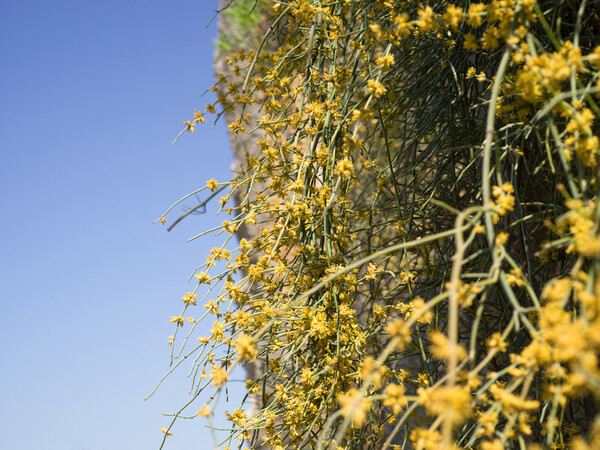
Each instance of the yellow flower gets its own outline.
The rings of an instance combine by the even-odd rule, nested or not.
[[[172,436],[172,433],[165,428],[166,427],[161,427],[161,431],[168,436]]]
[[[567,299],[571,292],[571,287],[572,283],[569,278],[564,278],[560,279],[556,279],[549,282],[546,285],[543,289],[541,294],[541,298],[549,302],[554,303],[559,303],[563,302]]]
[[[211,377],[213,386],[218,387],[222,386],[227,381],[228,375],[228,374],[224,369],[220,368],[214,367],[210,372]]]
[[[439,331],[433,331],[430,333],[430,337],[432,344],[431,349],[431,353],[436,359],[441,360],[447,360],[450,356],[452,345],[449,340],[444,334]],[[455,346],[455,350],[457,358],[461,360],[467,357],[467,353],[465,348],[461,345],[457,343]]]
[[[380,388],[388,371],[387,366],[383,365],[378,367],[378,366],[374,358],[368,355],[363,361],[361,365],[360,374],[362,380],[365,381],[370,377],[371,381],[375,388]]]
[[[426,303],[422,297],[416,296],[411,303],[413,308],[413,315],[417,318],[417,322],[422,324],[426,323],[430,323],[433,319],[433,312],[429,309],[425,309]]]
[[[381,269],[371,262],[367,268],[367,274],[365,275],[365,279],[370,280],[375,280],[377,277],[377,272],[381,270]]]
[[[252,380],[246,380],[245,387],[246,389],[250,394],[259,392],[260,390],[260,385]]]
[[[524,279],[523,281],[522,274],[522,270],[519,268],[514,268],[516,269],[511,269],[510,273],[506,275],[506,279],[509,284],[509,285],[514,286],[521,287],[526,285],[526,283]]]
[[[495,27],[489,27],[483,34],[483,40],[482,49],[492,49],[498,47],[499,44],[498,39],[498,29]]]
[[[404,396],[405,388],[401,385],[393,384],[393,383],[386,386],[385,393],[387,396],[383,401],[384,406],[391,406],[394,414],[399,414],[402,409],[407,405],[408,399]]]
[[[194,132],[194,124],[193,124],[189,121],[183,121],[184,125],[186,125],[186,130],[192,133]]]
[[[214,301],[213,299],[210,299],[207,304],[206,303],[203,307],[208,310],[211,314],[218,315],[219,311],[219,303]]]
[[[233,413],[225,412],[228,421],[229,420],[230,421],[234,424],[241,427],[246,427],[247,425],[247,416],[244,410],[240,409],[236,409]]]
[[[495,199],[496,207],[496,211],[500,216],[504,216],[509,212],[514,210],[515,202],[515,197],[511,195],[514,191],[513,186],[509,183],[505,183],[501,186],[494,186],[492,189],[492,193]]]
[[[376,59],[376,63],[377,67],[381,70],[386,70],[390,68],[395,62],[394,56],[389,54],[388,55],[382,56]]]
[[[481,26],[483,22],[482,14],[485,9],[485,5],[481,3],[474,3],[469,6],[467,23],[472,27],[477,28]]]
[[[507,415],[515,411],[535,410],[540,407],[540,402],[536,400],[522,399],[521,397],[505,391],[502,387],[497,384],[492,384],[489,389],[490,393],[493,395],[494,399],[499,400],[502,405],[502,412]]]
[[[504,445],[500,439],[496,439],[493,441],[488,441],[482,442],[479,448],[482,450],[504,450],[505,446]]]
[[[219,342],[225,339],[224,326],[222,322],[216,321],[213,323],[213,327],[211,330],[212,337],[217,341]]]
[[[187,305],[195,305],[197,304],[196,300],[197,296],[198,295],[187,292],[182,299],[183,302]]]
[[[400,348],[403,348],[406,343],[410,341],[410,330],[405,321],[401,319],[397,319],[386,325],[385,330],[392,338],[399,338],[399,343],[396,345]]]
[[[419,403],[424,405],[428,414],[432,416],[438,416],[445,413],[454,424],[458,424],[470,417],[472,409],[471,404],[471,393],[467,386],[441,386],[436,388],[418,388],[417,393],[419,399]]]
[[[221,260],[225,260],[229,261],[231,259],[230,255],[231,251],[220,248],[214,247],[216,248],[211,249],[211,253],[215,261]]]
[[[452,4],[448,6],[446,11],[443,17],[445,21],[449,26],[452,29],[456,31],[459,25],[462,18],[463,9]]]
[[[198,416],[205,417],[209,416],[211,412],[210,406],[207,404],[205,404],[197,413],[196,415]]]
[[[184,323],[184,320],[182,316],[172,316],[170,320],[171,323],[176,323],[177,325],[182,327]]]
[[[425,9],[421,9],[417,12],[420,19],[416,22],[419,27],[421,31],[426,32],[434,30],[435,26],[434,19],[434,13],[433,9],[428,5]]]
[[[507,44],[516,46],[520,42],[520,38],[519,37],[515,35],[510,35],[506,40],[506,42]]]
[[[211,178],[211,179],[207,181],[207,183],[206,187],[212,192],[214,192],[217,188],[219,185],[219,183],[213,178]]]
[[[366,419],[367,413],[371,406],[371,401],[365,399],[357,389],[353,388],[346,394],[341,393],[337,394],[337,399],[342,408],[342,415],[345,417],[351,417],[353,427],[361,427]]]
[[[200,112],[196,110],[194,113],[194,123],[205,123],[206,121],[206,120]]]
[[[502,339],[501,333],[497,332],[488,337],[487,342],[486,342],[488,347],[493,349],[496,348],[501,352],[505,352],[507,348],[508,344],[504,341]]]
[[[474,35],[470,33],[466,33],[464,37],[463,48],[467,50],[477,51],[479,48],[479,46],[476,39]],[[475,74],[475,70],[472,66],[469,70],[473,69],[472,76],[466,78],[473,78]]]
[[[229,131],[235,134],[236,134],[240,132],[245,132],[246,130],[243,124],[238,120],[233,122],[228,125]]]
[[[256,357],[257,351],[255,346],[253,337],[246,334],[241,334],[236,341],[237,345],[237,352],[240,357],[250,361],[254,360]]]
[[[165,217],[161,217],[160,219],[160,223],[163,225],[165,224],[167,220],[166,219]]]
[[[211,278],[209,274],[205,272],[201,272],[201,273],[195,275],[195,277],[201,285],[202,284],[210,284],[210,282]]]
[[[441,443],[442,438],[440,433],[437,431],[431,431],[426,428],[414,428],[410,434],[410,440],[412,441],[414,448],[419,448],[425,450],[437,450],[442,448]]]
[[[344,178],[349,179],[353,176],[354,172],[354,168],[353,164],[350,160],[346,159],[343,159],[337,162],[335,172],[338,175],[342,176]]]
[[[509,236],[509,234],[505,232],[499,232],[495,239],[495,245],[500,246],[504,245],[507,241]]]
[[[571,133],[578,131],[584,134],[591,135],[591,126],[595,117],[592,111],[588,108],[584,108],[580,111],[576,112],[572,115],[572,118],[566,126],[566,130]]]
[[[478,421],[482,426],[478,432],[478,436],[490,436],[494,433],[496,425],[498,424],[498,412],[491,410],[479,414],[477,418]]]
[[[376,80],[371,79],[369,80],[368,81],[368,86],[367,90],[376,98],[378,98],[386,94],[387,90],[384,85],[380,82]]]
[[[238,227],[234,224],[228,221],[223,221],[222,226],[223,224],[223,229],[227,232],[232,234],[236,232],[237,228]]]

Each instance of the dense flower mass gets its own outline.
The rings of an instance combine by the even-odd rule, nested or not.
[[[228,217],[216,231],[224,234],[223,245],[212,250],[195,274],[196,288],[183,296],[183,308],[171,318],[173,357],[193,362],[192,403],[206,404],[197,417],[210,416],[235,364],[250,364],[246,403],[229,415],[231,434],[218,448],[439,449],[565,448],[600,449],[600,421],[596,419],[600,392],[600,206],[598,202],[600,141],[600,6],[597,0],[488,0],[479,2],[388,0],[240,0],[223,12],[225,21],[247,13],[261,16],[242,46],[226,55],[228,69],[213,88],[219,98],[184,124],[190,133],[211,114],[226,118],[233,137],[251,139],[255,146],[245,147],[246,159],[230,182],[209,181],[201,190],[210,198],[229,188],[218,204]],[[197,322],[213,323],[209,336],[195,336]]]

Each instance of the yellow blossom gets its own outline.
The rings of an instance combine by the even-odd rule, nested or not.
[[[430,308],[426,308],[426,304],[425,300],[421,297],[415,297],[411,303],[413,308],[413,313],[416,318],[417,323],[424,324],[429,323],[433,320],[434,314]]]
[[[205,272],[201,272],[197,274],[196,273],[195,277],[201,285],[202,284],[210,284],[210,282],[211,278],[209,274]]]
[[[207,404],[206,404],[195,414],[198,416],[202,417],[206,417],[210,415],[211,411],[210,406]]]
[[[219,185],[219,184],[214,178],[210,178],[212,179],[208,180],[206,185],[208,189],[210,189],[211,192],[214,192],[217,188]]]
[[[500,333],[496,332],[489,337],[486,342],[488,347],[494,349],[498,348],[497,349],[501,352],[507,351],[506,350],[508,345],[502,338]]]
[[[380,388],[387,373],[388,369],[386,365],[378,366],[374,358],[368,355],[363,361],[361,365],[361,378],[364,382],[370,377],[371,382],[376,388]]]
[[[460,22],[462,18],[463,9],[454,5],[450,4],[447,8],[445,13],[443,16],[444,21],[447,23],[450,28],[456,31]]]
[[[376,266],[376,265],[372,263],[371,262],[367,268],[367,274],[365,275],[365,279],[370,280],[375,280],[377,277],[376,273],[381,270],[381,269]]]
[[[222,226],[223,224],[223,229],[227,232],[233,234],[237,230],[237,226],[234,224],[228,221],[223,221]]]
[[[470,33],[466,33],[464,37],[463,48],[467,50],[477,51],[479,48],[479,46],[476,39],[474,35]],[[469,71],[473,69],[472,75],[466,78],[470,78],[474,77],[475,72],[475,68],[470,68]]]
[[[417,24],[422,31],[426,32],[434,30],[435,26],[434,19],[434,13],[433,9],[429,6],[424,9],[419,9],[417,12],[419,19],[417,22]]]
[[[222,386],[227,381],[228,375],[226,371],[224,369],[220,368],[214,367],[210,372],[211,377],[213,386],[218,387]]]
[[[515,268],[510,270],[510,273],[506,275],[506,279],[509,284],[509,285],[514,286],[521,287],[526,285],[525,281],[522,277],[522,270],[519,268]]]
[[[501,232],[497,234],[495,240],[495,245],[500,246],[504,245],[507,241],[509,236],[509,234],[505,232]]]
[[[183,121],[184,125],[186,125],[186,130],[192,133],[194,133],[194,124],[193,124],[189,121]]]
[[[377,67],[381,70],[388,70],[394,64],[395,60],[394,61],[394,56],[390,54],[386,54],[388,55],[381,56],[376,59],[376,63]]]
[[[442,414],[447,414],[450,420],[455,424],[460,423],[470,417],[472,409],[471,402],[471,394],[468,387],[458,386],[442,386],[435,388],[418,388],[417,393],[419,399],[419,403],[424,405],[428,414],[432,416],[438,416]]]
[[[502,405],[504,414],[509,414],[515,411],[522,411],[533,410],[539,407],[540,402],[536,400],[521,399],[521,398],[507,391],[497,384],[490,385],[490,392],[496,400],[500,401]]]
[[[238,337],[236,341],[237,345],[237,352],[240,357],[250,361],[254,360],[256,357],[257,351],[255,346],[253,337],[246,334],[243,334]]]
[[[213,324],[213,328],[211,330],[212,337],[217,341],[219,342],[225,339],[224,327],[223,323],[219,321],[215,321]]]
[[[466,349],[461,345],[456,343],[452,344],[446,336],[442,333],[438,331],[431,331],[430,334],[430,338],[432,343],[431,350],[432,355],[436,358],[440,360],[447,360],[450,356],[451,351],[453,346],[456,353],[457,358],[460,360],[466,358],[467,354]]]
[[[196,110],[194,113],[194,123],[205,123],[206,121],[206,120],[200,112]]]
[[[350,417],[352,422],[352,427],[361,427],[366,420],[367,414],[371,407],[371,401],[365,399],[359,391],[353,388],[349,390],[347,394],[341,393],[337,394],[337,399],[341,407],[342,415],[345,417]]]
[[[393,338],[398,338],[398,342],[397,346],[402,349],[406,343],[410,341],[410,330],[403,319],[395,319],[395,320],[387,324],[385,328],[386,332]]]
[[[368,86],[367,90],[376,98],[378,98],[386,94],[387,90],[383,84],[377,80],[370,79],[369,81],[368,79]]]
[[[482,442],[480,446],[480,450],[504,450],[505,446],[504,445],[500,439],[496,439],[492,441],[486,441]]]
[[[388,406],[392,407],[393,413],[398,415],[402,409],[407,405],[408,399],[404,396],[405,390],[403,386],[392,383],[386,386],[385,391],[386,397],[383,402],[384,406]]]
[[[438,430],[430,430],[426,428],[414,428],[410,434],[410,439],[413,444],[414,448],[417,448],[425,450],[440,450],[442,442],[442,437]]]
[[[182,301],[187,305],[195,305],[197,304],[196,300],[197,296],[196,294],[192,294],[191,292],[188,292],[182,297]]]
[[[170,320],[171,323],[176,323],[177,325],[182,327],[184,324],[184,320],[182,316],[172,316]]]
[[[335,173],[343,177],[344,178],[348,179],[352,177],[354,173],[354,167],[351,161],[347,159],[339,160],[336,166]]]
[[[485,10],[485,5],[481,3],[473,3],[469,5],[467,22],[471,27],[477,28],[481,26],[483,22],[483,14]]]

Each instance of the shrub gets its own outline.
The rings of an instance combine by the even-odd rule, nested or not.
[[[209,113],[228,114],[230,133],[255,135],[256,146],[231,182],[208,181],[205,190],[231,189],[219,202],[228,216],[220,229],[226,237],[223,246],[213,249],[197,275],[198,286],[183,297],[184,309],[173,319],[176,340],[189,313],[214,323],[210,334],[188,349],[193,325],[177,354],[193,361],[193,401],[205,392],[222,391],[234,366],[252,361],[259,370],[247,381],[246,405],[227,415],[232,424],[231,436],[220,445],[256,448],[566,448],[600,448],[600,428],[595,419],[600,388],[600,253],[598,187],[600,60],[598,1],[493,0],[486,3],[396,0],[262,1],[269,27],[255,49],[234,51],[228,58],[230,73],[222,75],[214,89],[219,92],[218,107],[210,105],[185,125],[189,131]],[[232,237],[241,226],[257,229],[235,247]],[[210,415],[215,402],[209,401],[198,414]]]

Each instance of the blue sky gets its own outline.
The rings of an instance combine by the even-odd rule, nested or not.
[[[197,127],[195,135],[185,135],[173,146],[171,142],[196,109],[201,109],[212,97],[200,95],[213,84],[212,59],[217,23],[206,26],[217,7],[217,0],[190,1],[37,1],[0,2],[0,111],[1,255],[0,268],[1,292],[0,337],[4,348],[0,374],[0,450],[81,450],[158,448],[167,419],[160,414],[173,411],[186,400],[189,387],[184,370],[171,379],[147,402],[142,401],[169,366],[169,348],[165,342],[174,329],[168,319],[181,311],[181,296],[193,287],[186,280],[220,238],[206,238],[187,243],[186,239],[224,220],[215,216],[216,205],[210,205],[206,215],[190,217],[169,233],[160,224],[151,224],[171,203],[206,183],[211,176],[223,181],[230,177],[231,153],[224,123]],[[166,449],[213,448],[203,419],[176,424]],[[233,395],[238,403],[241,386]]]

